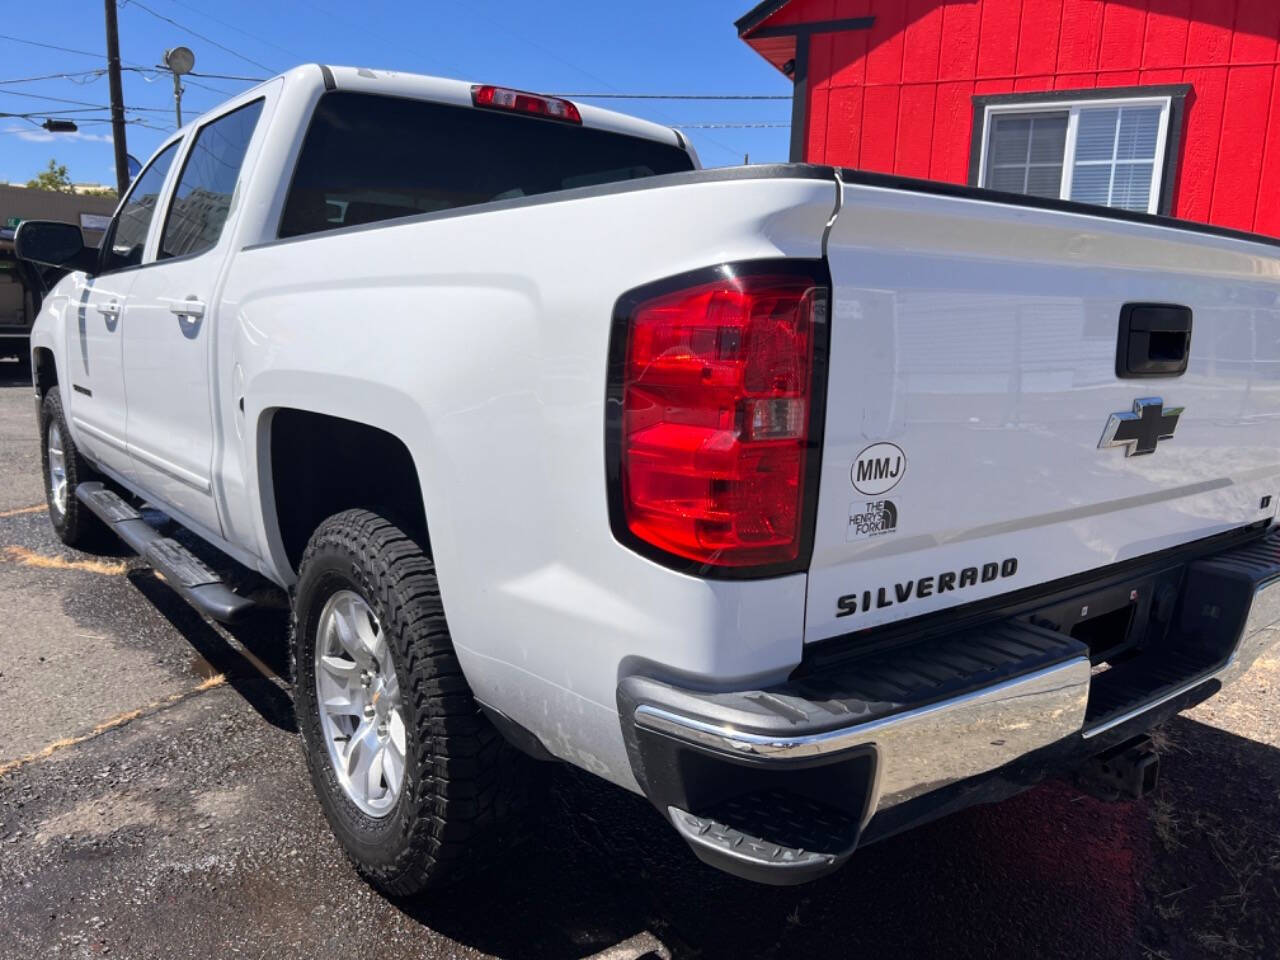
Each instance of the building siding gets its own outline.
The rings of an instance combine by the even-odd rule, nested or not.
[[[1276,0],[793,0],[768,21],[769,26],[875,16],[872,29],[814,34],[810,42],[808,110],[803,140],[806,160],[957,182],[968,179],[974,95],[1190,83],[1174,196],[1173,215],[1280,236],[1280,73],[1277,69],[1280,5]]]

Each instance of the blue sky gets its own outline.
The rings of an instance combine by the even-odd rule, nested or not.
[[[166,48],[182,44],[196,52],[196,72],[261,78],[306,61],[400,69],[550,92],[585,93],[790,94],[790,83],[737,38],[732,21],[753,5],[751,0],[646,0],[630,3],[566,0],[550,3],[471,0],[456,3],[371,0],[356,4],[330,0],[118,0],[122,61],[140,68],[154,68]],[[105,66],[105,59],[0,39],[0,112],[36,114],[37,124],[51,111],[79,111],[78,117],[107,117],[108,87],[106,76],[90,73]],[[679,124],[766,123],[782,125],[760,128],[687,128],[705,166],[787,158],[789,100],[750,101],[589,101],[661,122]],[[0,182],[24,182],[55,157],[77,182],[114,183],[110,126],[103,122],[84,122],[76,134],[51,135],[25,120],[0,116]],[[0,23],[0,34],[90,53],[104,51],[104,20],[101,0],[9,0]],[[165,74],[126,72],[124,84],[129,152],[144,160],[174,126],[171,79]],[[182,103],[187,120],[250,84],[234,79],[190,78]],[[82,76],[16,84],[4,81],[64,72],[87,72]]]

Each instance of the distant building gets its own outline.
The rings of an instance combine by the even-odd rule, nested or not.
[[[1275,0],[765,0],[736,22],[740,37],[794,82],[791,159],[974,185],[1158,213],[1280,236],[1280,3]]]

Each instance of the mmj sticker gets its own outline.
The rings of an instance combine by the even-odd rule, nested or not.
[[[874,501],[861,501],[850,504],[846,540],[851,541],[894,533],[897,527],[898,511],[893,501],[886,499]]]
[[[851,468],[851,481],[856,490],[869,497],[877,497],[893,489],[901,480],[906,470],[907,462],[905,454],[897,445],[887,442],[880,442],[867,447],[859,453]]]

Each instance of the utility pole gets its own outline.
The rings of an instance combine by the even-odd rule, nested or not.
[[[123,198],[129,184],[126,137],[119,48],[116,0],[105,0],[106,34],[111,117],[118,195]]]

